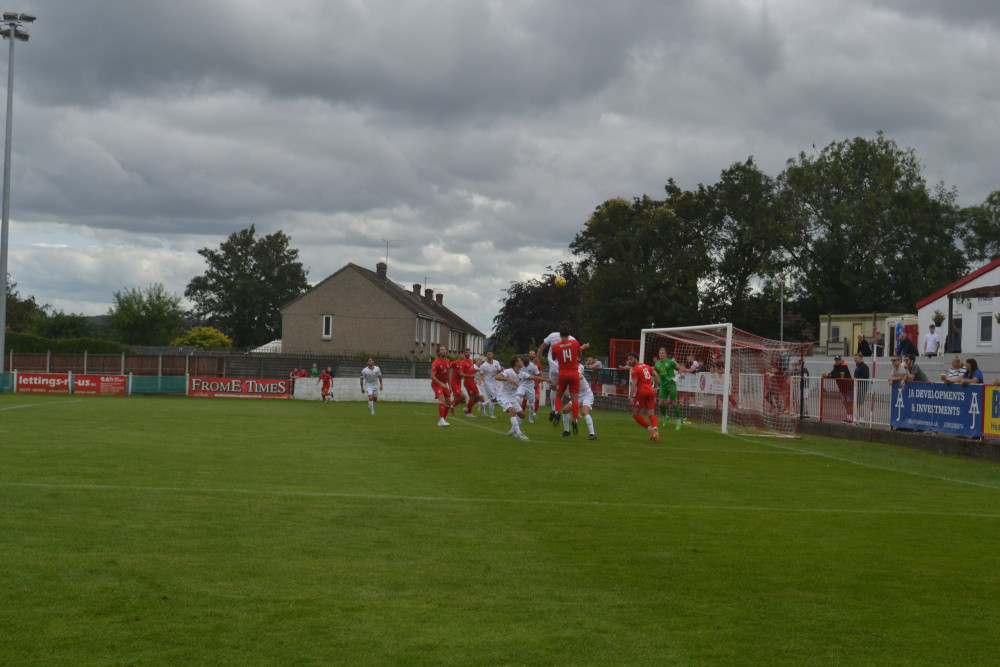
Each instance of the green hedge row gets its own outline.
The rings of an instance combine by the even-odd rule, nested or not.
[[[5,339],[5,349],[4,354],[15,353],[45,353],[50,351],[54,354],[82,354],[86,352],[90,354],[120,354],[128,349],[119,343],[91,338],[55,339],[44,338],[33,334],[7,332]]]

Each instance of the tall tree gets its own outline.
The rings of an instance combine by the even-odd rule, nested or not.
[[[1000,190],[992,192],[981,205],[963,209],[962,214],[964,226],[962,234],[962,242],[971,263],[989,262],[1000,256]]]
[[[116,339],[124,344],[153,345],[168,345],[179,333],[184,312],[180,305],[181,297],[167,293],[163,285],[159,283],[155,283],[144,289],[136,287],[116,291],[113,295],[113,304],[107,315],[107,321]]]
[[[88,317],[82,314],[75,314],[56,311],[50,314],[43,314],[34,321],[32,328],[32,333],[45,338],[55,339],[93,337],[101,336],[100,328]]]
[[[524,352],[538,345],[545,336],[558,329],[560,322],[567,321],[575,328],[577,323],[575,314],[580,302],[580,286],[576,266],[563,261],[554,270],[547,266],[547,272],[539,279],[511,283],[497,315],[494,319],[494,338],[517,351]],[[557,275],[566,278],[567,284],[563,287],[557,287],[554,282]]]
[[[703,314],[708,320],[732,322],[738,327],[752,331],[761,314],[761,291],[764,281],[782,274],[783,242],[788,233],[786,219],[781,208],[775,179],[762,172],[750,157],[744,163],[736,163],[722,172],[719,182],[707,188],[708,212],[707,216],[714,264],[710,279],[703,282],[702,297]]]
[[[198,251],[206,260],[208,268],[204,275],[191,279],[184,294],[195,303],[195,314],[206,323],[219,329],[231,337],[235,347],[258,346],[281,336],[281,318],[279,308],[309,289],[307,274],[298,258],[299,251],[289,247],[290,238],[281,231],[259,238],[255,238],[255,224],[247,229],[233,233],[218,249],[204,248]]]
[[[646,196],[629,201],[619,198],[608,200],[598,207],[570,245],[571,250],[580,257],[580,275],[583,288],[580,313],[584,336],[590,341],[602,343],[613,338],[637,338],[642,327],[687,324],[698,321],[698,281],[705,277],[710,267],[707,240],[710,234],[704,225],[704,191],[684,192],[671,181],[667,185],[667,200],[659,201]]]
[[[903,150],[880,132],[874,140],[860,138],[832,143],[813,157],[802,152],[796,160],[789,160],[779,180],[783,206],[791,227],[785,243],[794,271],[800,296],[813,299],[819,312],[868,312],[895,309],[912,310],[916,301],[961,276],[967,269],[965,258],[952,241],[960,227],[953,194],[940,186],[931,194],[921,174],[921,166],[912,149]]]
[[[22,299],[16,289],[17,283],[13,282],[8,273],[6,300],[6,323],[12,332],[27,332],[31,330],[34,321],[39,317],[44,315],[48,305],[39,306],[33,295]]]

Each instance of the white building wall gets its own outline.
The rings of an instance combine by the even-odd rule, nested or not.
[[[988,353],[1000,353],[1000,325],[995,318],[1000,309],[1000,298],[986,297],[972,297],[974,298],[954,301],[952,314],[954,318],[962,318],[962,355],[967,356]],[[928,331],[935,311],[939,310],[947,317],[948,313],[948,295],[944,295],[920,309],[917,314],[920,332],[918,347],[923,352],[923,337]],[[1000,268],[996,268],[961,286],[955,291],[964,292],[980,288],[1000,285]],[[980,318],[989,316],[989,331],[990,341],[981,340]],[[940,334],[943,345],[947,333],[948,319],[941,326]]]

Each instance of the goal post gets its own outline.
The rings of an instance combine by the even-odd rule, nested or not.
[[[643,329],[640,338],[640,360],[654,366],[661,348],[665,350],[666,356],[677,361],[679,372],[675,374],[681,411],[686,419],[719,424],[722,433],[785,435],[790,436],[796,433],[801,394],[800,371],[805,353],[812,344],[767,339],[736,328],[730,323]]]

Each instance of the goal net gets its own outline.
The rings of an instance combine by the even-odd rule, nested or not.
[[[639,355],[645,364],[654,365],[662,348],[667,358],[676,359],[679,372],[675,374],[682,417],[687,420],[719,424],[723,433],[792,436],[796,434],[802,391],[800,375],[804,356],[812,344],[767,339],[738,329],[728,324],[719,324],[642,330]]]

